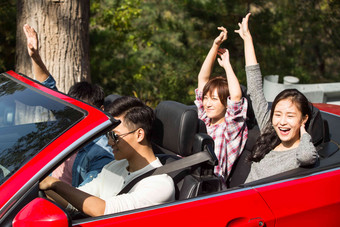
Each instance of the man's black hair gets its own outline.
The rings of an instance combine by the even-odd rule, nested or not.
[[[155,119],[154,111],[150,107],[145,104],[139,99],[134,97],[127,96],[123,96],[118,98],[111,103],[107,106],[105,106],[105,111],[112,115],[114,117],[124,116],[124,124],[132,130],[139,128],[143,128],[147,141],[151,141],[152,126]]]
[[[104,104],[104,101],[105,95],[103,90],[99,85],[91,84],[85,81],[81,82],[79,82],[73,85],[69,90],[68,95],[74,98],[76,98],[95,106],[99,108]]]

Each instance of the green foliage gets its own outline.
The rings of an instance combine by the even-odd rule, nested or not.
[[[339,12],[340,8],[339,1],[331,0],[300,1],[296,0],[268,1],[259,0],[251,1],[194,0],[158,1],[154,0],[144,1],[138,0],[92,1],[91,42],[91,66],[93,80],[103,85],[107,93],[115,93],[138,96],[154,106],[161,100],[170,99],[189,104],[194,100],[194,90],[197,85],[197,75],[214,39],[218,34],[216,27],[222,25],[228,28],[228,40],[223,44],[230,52],[232,65],[241,83],[246,84],[244,65],[243,42],[233,30],[238,29],[238,24],[248,11],[252,12],[249,26],[254,39],[257,55],[264,75],[277,74],[282,76],[291,75],[299,77],[302,83],[339,81],[339,64],[336,64],[340,57]],[[213,76],[225,73],[216,63]]]
[[[227,7],[225,1],[150,1],[136,1],[130,5],[131,1],[107,2],[93,3],[92,8],[93,15],[91,25],[91,41],[92,46],[91,59],[91,70],[93,80],[104,85],[106,93],[117,93],[127,95],[135,95],[154,106],[161,100],[171,99],[186,103],[193,103],[194,97],[194,90],[197,85],[197,76],[206,55],[214,39],[219,33],[216,27],[228,21],[216,23],[220,17],[227,21]],[[111,25],[116,24],[115,18],[122,18],[119,14],[125,14],[125,25],[123,31]],[[121,12],[113,8],[119,6],[132,14]],[[107,19],[101,18],[111,18],[111,22],[107,23]],[[118,15],[112,17],[112,11]],[[216,8],[220,9],[217,14]]]
[[[134,95],[146,101],[152,106],[157,105],[159,101],[169,99],[189,104],[193,104],[198,72],[215,38],[219,33],[217,27],[223,25],[228,29],[228,39],[222,46],[229,49],[232,64],[235,72],[242,84],[246,84],[244,65],[243,41],[234,31],[247,12],[252,12],[249,26],[253,36],[257,57],[264,75],[276,74],[281,76],[292,75],[299,77],[302,83],[335,82],[340,81],[339,73],[340,67],[340,0],[312,0],[308,1],[290,0],[227,0],[175,0],[171,1],[157,0],[91,0],[90,35],[90,53],[92,81],[103,86],[106,94],[117,93],[123,95]],[[16,10],[16,0],[0,0],[0,11],[2,18],[0,25],[0,67],[2,72],[14,68],[15,52]],[[216,63],[213,72],[213,76],[224,74],[223,70]]]
[[[289,75],[293,75],[299,77],[301,83],[308,83],[331,82],[340,81],[339,73],[340,65],[336,63],[340,60],[340,35],[339,31],[340,27],[340,1],[317,0],[313,1],[283,0],[285,1],[266,1],[266,3],[261,5],[254,5],[258,10],[251,19],[250,28],[253,34],[257,53],[264,75],[273,74],[278,74],[282,76]]]

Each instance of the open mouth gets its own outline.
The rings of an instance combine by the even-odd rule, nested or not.
[[[290,128],[280,128],[279,126],[280,133],[283,135],[288,135],[290,131]]]

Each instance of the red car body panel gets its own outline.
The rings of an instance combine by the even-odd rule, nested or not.
[[[108,217],[102,220],[84,223],[75,226],[113,226],[117,227],[124,226],[162,226],[166,227],[181,226],[219,226],[223,227],[228,226],[242,226],[246,227],[259,226],[260,221],[268,227],[274,226],[274,219],[272,214],[267,205],[258,193],[252,189],[243,191],[227,193],[221,195],[211,196],[204,198],[195,200],[191,202],[189,201],[183,202],[176,205],[171,205],[156,209],[152,209],[148,211],[110,218]]]
[[[275,183],[266,187],[261,187],[256,189],[261,195],[271,209],[276,219],[276,227],[291,226],[339,226],[340,202],[340,198],[339,194],[340,190],[340,170],[336,171],[330,171],[299,179],[284,181],[281,183]]]
[[[4,207],[7,202],[33,177],[50,162],[62,151],[71,146],[74,142],[99,125],[104,123],[110,120],[106,114],[95,108],[80,101],[71,98],[65,95],[47,88],[33,81],[19,75],[12,71],[9,71],[8,74],[21,81],[46,93],[75,105],[87,112],[84,118],[78,123],[63,134],[35,156],[31,160],[0,186],[0,191],[2,192],[2,196],[0,196],[0,208]],[[5,213],[3,212],[0,217]]]
[[[339,115],[340,117],[340,106],[338,105],[331,104],[319,103],[313,103],[314,106],[321,110],[325,112],[330,113],[337,115]]]
[[[30,203],[19,212],[16,216],[13,222],[13,227],[18,227],[22,226],[29,227],[35,227],[44,226],[48,225],[50,227],[54,227],[67,226],[69,223],[68,217],[65,214],[61,209],[53,204],[49,201],[41,198],[37,198]],[[32,212],[33,209],[39,212]],[[36,221],[39,220],[39,222]]]

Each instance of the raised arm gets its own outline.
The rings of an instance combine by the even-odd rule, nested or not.
[[[218,37],[214,40],[213,44],[208,54],[203,63],[200,71],[198,77],[198,90],[202,92],[205,85],[209,80],[214,63],[219,49],[219,47],[227,38],[227,31],[223,26],[217,28],[221,31],[221,32]]]
[[[221,67],[223,67],[226,73],[228,84],[230,96],[230,99],[233,101],[240,101],[242,97],[242,93],[239,82],[236,76],[230,63],[229,52],[227,49],[219,49],[218,55],[219,53],[220,58],[218,58],[218,62]]]
[[[245,61],[246,65],[247,87],[247,91],[250,97],[254,111],[256,119],[259,125],[261,131],[262,133],[267,125],[270,118],[270,112],[268,109],[268,104],[265,98],[263,90],[262,81],[262,76],[260,68],[256,58],[252,37],[248,28],[248,21],[251,14],[249,13],[243,18],[242,23],[239,23],[239,30],[235,30],[236,34],[237,32],[244,41]]]
[[[252,13],[248,13],[246,16],[246,17],[243,18],[242,23],[238,23],[239,27],[239,29],[234,31],[240,35],[240,36],[244,41],[245,60],[246,66],[255,65],[258,63],[256,58],[255,51],[253,43],[252,37],[248,28],[248,21],[251,14]]]
[[[50,74],[47,69],[39,54],[38,47],[38,37],[36,31],[31,27],[27,24],[23,25],[23,29],[27,39],[27,45],[28,53],[32,60],[33,70],[35,77],[35,79],[39,81],[39,82],[43,82],[48,78]]]

